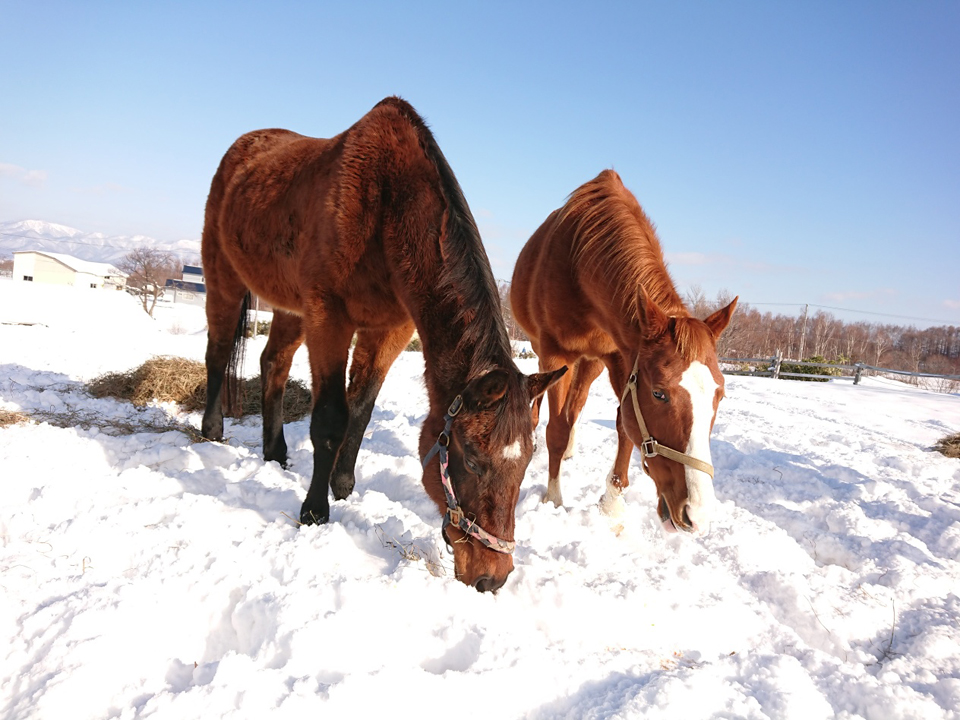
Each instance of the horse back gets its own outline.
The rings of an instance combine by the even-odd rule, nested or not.
[[[526,243],[517,260],[511,285],[511,305],[514,316],[540,351],[573,358],[583,355],[601,357],[615,350],[616,346],[608,331],[607,310],[597,298],[597,289],[586,282],[573,258],[575,247],[575,224],[562,217],[562,209],[557,209],[547,218]]]

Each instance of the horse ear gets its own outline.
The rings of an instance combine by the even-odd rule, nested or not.
[[[527,384],[530,402],[534,400],[542,394],[553,384],[563,376],[568,370],[567,365],[553,372],[537,373],[527,377]]]
[[[718,338],[727,327],[738,302],[738,295],[732,302],[725,307],[718,310],[704,320],[714,337]]]
[[[509,376],[506,370],[498,368],[489,372],[484,375],[469,382],[463,392],[462,396],[467,407],[473,409],[483,409],[489,407],[501,399],[505,394],[507,387]]]
[[[667,331],[670,318],[650,297],[644,288],[640,286],[639,310],[640,318],[645,334],[649,337],[657,337]]]

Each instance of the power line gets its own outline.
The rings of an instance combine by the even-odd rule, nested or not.
[[[901,319],[940,323],[947,323],[942,319],[938,319],[882,313],[820,305],[810,303],[808,306],[820,309],[862,314],[874,316]],[[745,304],[752,306],[768,306],[799,307],[808,303],[758,303],[745,301]]]

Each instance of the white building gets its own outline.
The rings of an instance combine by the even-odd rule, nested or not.
[[[21,281],[94,288],[112,287],[119,288],[125,284],[124,274],[109,264],[82,260],[65,254],[42,251],[19,251],[14,253],[13,280]]]

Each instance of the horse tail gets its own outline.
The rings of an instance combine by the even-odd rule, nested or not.
[[[242,300],[240,316],[235,329],[231,353],[228,361],[224,385],[224,395],[227,414],[234,417],[242,416],[243,390],[243,383],[241,375],[244,362],[245,350],[245,343],[249,329],[249,310],[251,303],[251,294],[248,290]]]

